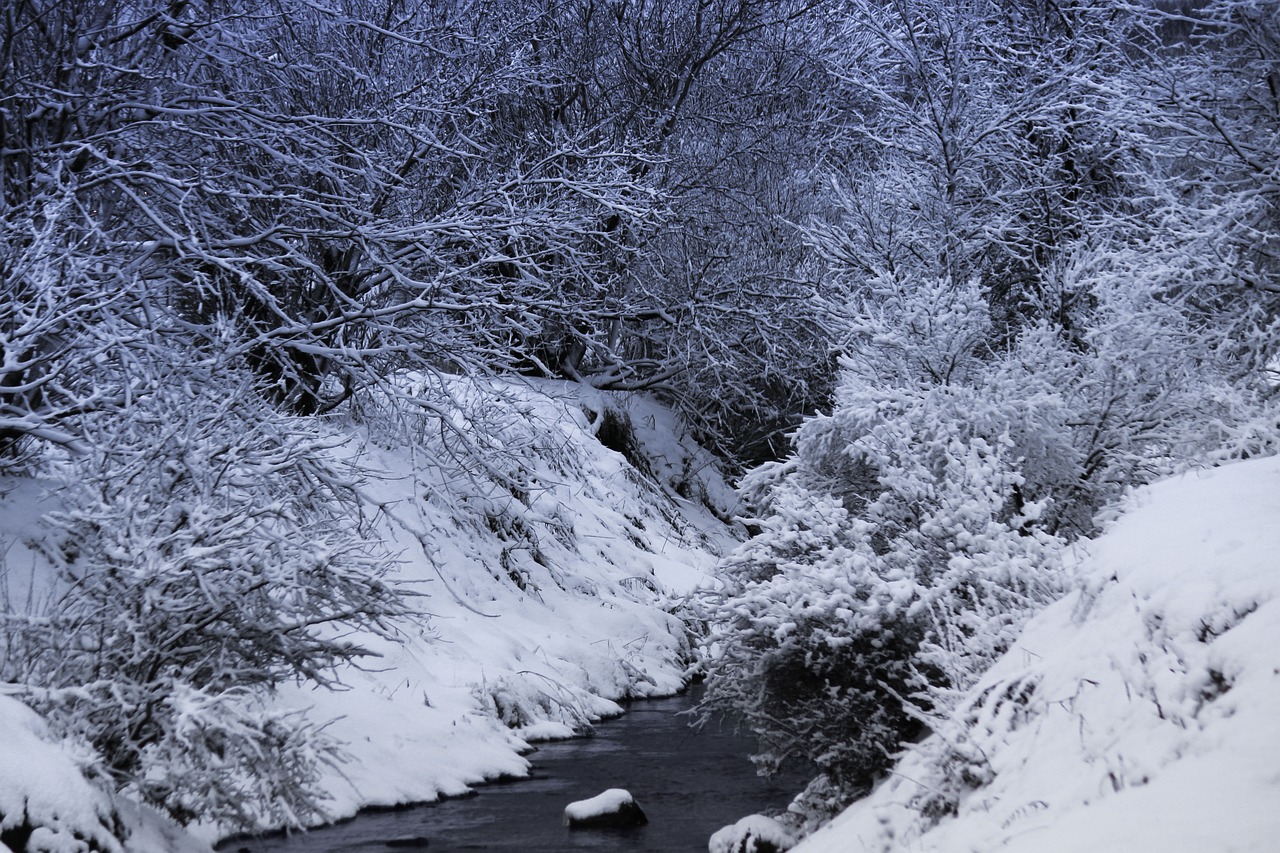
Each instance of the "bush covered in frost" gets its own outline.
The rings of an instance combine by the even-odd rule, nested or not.
[[[1013,494],[1025,482],[1012,463],[1017,457],[995,407],[985,409],[986,419],[955,417],[972,395],[934,388],[876,405],[869,401],[810,422],[801,433],[802,443],[819,431],[828,447],[840,436],[852,469],[868,472],[867,489],[837,495],[815,489],[801,459],[756,474],[751,488],[770,478],[768,516],[757,520],[763,530],[725,562],[734,590],[713,606],[707,665],[710,678],[704,709],[740,713],[761,738],[759,762],[768,770],[794,758],[810,761],[841,791],[862,791],[886,768],[899,743],[920,733],[919,715],[907,702],[933,706],[947,689],[966,685],[1009,645],[1024,618],[1059,592],[1064,582],[1057,557],[1058,538],[1035,527],[1035,505],[1018,503]]]
[[[338,749],[318,725],[298,715],[275,712],[266,701],[273,688],[290,680],[332,685],[337,665],[369,654],[349,637],[355,629],[391,638],[394,619],[407,612],[400,594],[382,579],[388,558],[362,536],[353,484],[314,425],[279,416],[261,403],[247,384],[234,393],[169,377],[136,402],[130,419],[104,419],[86,426],[97,431],[84,454],[66,463],[63,508],[47,516],[43,549],[57,572],[44,597],[5,615],[4,679],[24,685],[22,694],[62,735],[86,741],[97,758],[90,771],[185,822],[201,818],[243,828],[301,823],[320,812],[317,773]]]
[[[1028,323],[1009,345],[998,344],[982,287],[939,279],[874,280],[850,313],[850,333],[833,411],[810,419],[796,433],[791,457],[752,471],[741,484],[758,533],[723,562],[728,587],[706,604],[711,630],[703,650],[708,683],[703,712],[738,714],[760,738],[759,764],[767,771],[793,759],[811,762],[820,772],[819,809],[835,809],[870,787],[903,744],[914,739],[1013,642],[1025,620],[1068,588],[1061,555],[1071,537],[1092,532],[1094,513],[1128,486],[1164,472],[1221,440],[1220,428],[1250,407],[1216,382],[1211,353],[1194,348],[1191,320],[1122,275],[1124,255],[1095,256],[1072,284],[1088,290],[1089,314],[1076,337],[1045,323]],[[1162,356],[1163,373],[1155,377],[1147,367],[1154,353]]]

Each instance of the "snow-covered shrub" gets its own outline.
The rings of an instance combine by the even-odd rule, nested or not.
[[[1242,354],[1251,339],[1274,338],[1274,330],[1255,328],[1254,321],[1202,309],[1199,281],[1207,272],[1169,235],[1149,239],[1110,239],[1080,245],[1063,260],[1054,287],[1078,294],[1073,299],[1088,306],[1077,310],[1072,345],[1064,350],[1061,332],[1044,326],[1024,333],[1015,350],[996,367],[1001,381],[1021,385],[1045,377],[1057,390],[1068,412],[1063,431],[1080,465],[1075,477],[1055,476],[1049,480],[1056,492],[1060,525],[1075,533],[1094,535],[1093,513],[1120,498],[1128,488],[1153,481],[1189,463],[1219,455],[1223,445],[1241,445],[1236,452],[1248,452],[1247,424],[1264,425],[1268,407],[1256,356]]]
[[[75,206],[70,190],[58,190],[42,201],[35,212],[6,218],[0,226],[0,363],[0,466],[16,468],[39,457],[32,445],[76,446],[80,439],[76,423],[87,413],[118,409],[126,395],[123,388],[101,380],[109,366],[117,368],[141,337],[130,315],[141,310],[146,288],[135,278],[105,274],[84,253],[101,247],[98,237],[71,225]]]
[[[475,685],[472,691],[478,706],[512,729],[525,730],[535,727],[544,730],[557,730],[563,737],[591,733],[595,721],[617,712],[614,704],[577,687],[567,685],[532,672],[519,672]]]
[[[1280,546],[1280,458],[1271,457],[1173,477],[1134,493],[1105,532],[1081,556],[1075,589],[1029,622],[1014,646],[954,706],[946,719],[930,720],[933,736],[911,746],[883,785],[798,849],[811,853],[843,853],[848,850],[939,851],[1151,850],[1170,851],[1271,850],[1280,827],[1280,814],[1270,806],[1278,797],[1280,678],[1280,577],[1274,569]]]
[[[711,608],[706,710],[739,713],[761,739],[760,763],[767,769],[799,757],[821,771],[836,803],[866,789],[888,766],[899,745],[922,732],[924,713],[947,705],[951,691],[967,686],[1012,642],[1022,622],[1065,588],[1057,556],[1061,541],[1046,526],[1052,515],[1052,480],[1076,473],[1077,457],[1065,426],[1064,400],[1047,384],[1001,380],[982,341],[989,323],[976,286],[924,282],[913,288],[882,281],[879,306],[866,312],[852,335],[833,414],[812,418],[797,432],[793,458],[746,477],[743,490],[760,512],[759,533],[722,564],[734,586]]]
[[[796,757],[810,761],[845,795],[864,789],[885,768],[898,744],[921,731],[920,716],[907,701],[930,707],[946,703],[946,691],[968,685],[1009,645],[1022,621],[1061,591],[1064,582],[1056,556],[1060,541],[1035,523],[1046,502],[1019,496],[1027,483],[1017,468],[1021,458],[1011,436],[1024,419],[1021,401],[995,400],[962,385],[876,391],[850,375],[834,415],[810,420],[797,436],[798,455],[784,476],[778,466],[762,473],[771,480],[769,515],[756,522],[764,529],[723,563],[737,587],[712,609],[713,632],[709,642],[707,710],[740,713],[761,738],[760,764],[769,769]],[[832,449],[839,447],[857,476],[842,494],[832,494]],[[813,448],[819,471],[809,470],[804,450]]]
[[[767,773],[786,763],[809,761],[847,791],[867,785],[884,768],[888,751],[917,727],[892,695],[911,695],[927,685],[911,663],[924,637],[925,625],[910,612],[916,590],[908,579],[883,579],[874,572],[874,554],[866,542],[854,551],[838,545],[806,556],[813,562],[789,561],[770,580],[750,583],[711,611],[714,624],[706,666],[709,678],[703,709],[737,713],[759,737],[759,753],[752,758]]]
[[[242,827],[302,823],[321,809],[312,782],[336,749],[319,727],[300,717],[269,712],[262,701],[276,685],[292,680],[334,685],[337,665],[368,653],[348,635],[356,629],[391,638],[395,619],[406,611],[401,595],[381,579],[390,560],[361,534],[351,474],[333,462],[332,448],[311,424],[281,418],[260,402],[249,385],[201,383],[190,376],[172,375],[134,403],[128,417],[90,421],[86,453],[67,462],[61,510],[48,515],[43,549],[58,574],[43,606],[7,615],[10,626],[5,678],[25,684],[23,696],[62,734],[86,740],[99,756],[93,772],[183,821],[205,819]]]
[[[1122,246],[1081,251],[1056,273],[1055,286],[1086,294],[1075,333],[1045,322],[1027,323],[1007,346],[993,340],[984,291],[975,284],[879,279],[869,284],[852,316],[833,413],[812,418],[796,432],[792,457],[747,475],[742,493],[755,509],[758,534],[722,564],[732,584],[710,611],[707,710],[739,713],[762,739],[760,761],[766,768],[799,756],[816,764],[835,804],[867,788],[901,743],[928,729],[1015,639],[1023,623],[1068,586],[1058,558],[1067,539],[1094,530],[1094,514],[1130,486],[1171,471],[1210,448],[1257,404],[1224,381],[1213,348],[1197,345],[1196,324],[1159,286],[1161,271],[1139,275],[1140,255]],[[982,777],[981,762],[959,745],[944,759],[960,779]],[[956,796],[945,791],[923,811],[944,813]]]

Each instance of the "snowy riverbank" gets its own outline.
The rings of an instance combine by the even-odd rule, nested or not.
[[[529,740],[569,736],[622,709],[615,703],[625,697],[669,694],[681,688],[689,651],[676,605],[679,595],[707,582],[720,552],[732,542],[733,494],[665,408],[638,397],[602,394],[565,383],[504,383],[452,388],[462,405],[447,435],[424,430],[410,447],[392,433],[354,436],[338,450],[372,474],[362,490],[376,529],[398,561],[392,578],[413,590],[426,622],[408,629],[399,644],[360,637],[382,657],[342,672],[342,691],[284,688],[277,697],[280,710],[304,710],[345,745],[346,761],[322,779],[329,819],[348,817],[363,807],[392,805],[458,794],[486,779],[524,775]],[[0,528],[6,538],[10,585],[41,570],[36,552],[22,543],[32,534],[38,483],[11,480],[0,492]],[[109,850],[110,808],[64,786],[67,796],[87,805],[73,809],[54,796],[37,822],[56,812],[69,833],[105,838],[99,845]],[[5,829],[21,816],[7,805],[42,787],[44,761],[16,755],[0,767]],[[155,842],[157,822],[125,818],[134,834],[126,849],[139,852],[172,849],[173,841]],[[485,472],[455,462],[449,442],[483,442]],[[33,745],[54,758],[73,777],[75,759],[66,746]],[[205,825],[193,831],[206,844],[223,834],[223,828]]]
[[[1160,851],[1164,853],[1273,850],[1280,833],[1280,683],[1280,458],[1272,457],[1179,476],[1137,492],[1114,525],[1083,554],[1081,588],[1034,619],[1014,646],[965,698],[951,725],[902,759],[884,784],[801,845],[793,853],[846,853],[850,851]]]
[[[373,642],[382,656],[363,669],[345,670],[340,692],[291,688],[278,693],[278,710],[306,711],[345,744],[346,760],[322,779],[332,820],[366,807],[433,800],[495,777],[524,775],[529,741],[571,735],[620,710],[617,700],[678,690],[689,653],[677,603],[680,593],[710,582],[719,555],[734,543],[732,494],[666,410],[642,399],[615,397],[551,383],[471,388],[454,427],[485,442],[496,479],[448,463],[440,437],[425,435],[411,447],[384,435],[353,436],[340,450],[374,473],[364,487],[368,512],[396,558],[395,578],[422,594],[414,599],[429,618],[397,643]],[[1280,823],[1273,806],[1280,786],[1280,457],[1187,474],[1136,492],[1103,537],[1079,546],[1079,588],[1032,620],[1016,644],[964,699],[953,720],[903,758],[888,781],[794,851],[1062,850],[1263,851],[1272,848]],[[0,695],[0,851],[44,839],[51,851],[85,839],[97,850],[151,853],[205,850],[224,830],[207,824],[185,836],[153,814],[98,792],[76,770],[86,757],[75,745],[51,743],[38,717]],[[0,522],[10,590],[40,576],[33,521],[51,505],[35,480],[8,480],[0,488]]]
[[[670,610],[679,595],[709,581],[718,553],[733,541],[723,521],[732,510],[733,494],[681,433],[670,411],[640,398],[594,394],[567,383],[531,389],[513,385],[474,401],[483,417],[504,422],[490,461],[528,486],[521,495],[422,462],[423,449],[365,447],[362,466],[388,472],[369,491],[387,510],[385,527],[403,561],[397,576],[422,593],[421,607],[431,614],[429,630],[398,645],[382,644],[383,658],[367,671],[345,673],[348,691],[293,691],[281,697],[289,707],[310,708],[317,719],[335,719],[331,731],[348,746],[352,760],[327,780],[333,816],[345,816],[369,805],[384,806],[459,794],[478,781],[526,773],[528,740],[565,737],[585,731],[593,721],[622,712],[615,700],[636,696],[668,695],[680,689],[688,659],[684,624]]]

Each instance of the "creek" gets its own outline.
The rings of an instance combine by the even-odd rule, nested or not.
[[[622,717],[600,723],[592,737],[541,744],[528,756],[533,766],[529,778],[480,786],[476,795],[391,811],[368,811],[344,823],[295,834],[230,840],[218,848],[229,853],[339,853],[421,849],[429,851],[493,851],[565,853],[569,851],[644,851],[648,853],[705,853],[711,833],[751,813],[782,810],[807,780],[802,774],[760,779],[747,757],[755,745],[749,737],[734,733],[732,725],[711,723],[695,731],[686,712],[697,700],[692,696],[631,702]],[[628,789],[646,813],[649,825],[629,830],[569,829],[562,824],[565,805],[615,787]]]

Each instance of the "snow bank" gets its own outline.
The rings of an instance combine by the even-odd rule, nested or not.
[[[106,851],[121,851],[123,847],[113,828],[114,816],[109,798],[86,781],[71,756],[49,741],[43,721],[23,705],[10,698],[0,696],[0,769],[0,838],[11,844],[30,832],[30,840],[49,850],[75,849],[78,836]]]
[[[1138,491],[1116,523],[1083,555],[1081,588],[1031,621],[1017,643],[970,693],[947,726],[904,757],[889,780],[799,846],[795,853],[834,853],[852,850],[968,851],[1109,851],[1158,850],[1167,853],[1274,850],[1280,831],[1280,608],[1280,458],[1268,458],[1183,476]]]
[[[84,778],[72,752],[50,738],[43,720],[24,705],[7,696],[0,697],[0,850],[40,850],[49,853],[94,850],[106,853],[197,853],[208,848],[187,837],[173,824],[144,809],[122,801],[116,801]]]
[[[373,529],[397,559],[389,579],[412,591],[427,621],[407,630],[400,643],[357,637],[381,657],[339,673],[346,689],[335,692],[288,685],[275,699],[280,710],[305,710],[343,745],[348,760],[322,780],[330,819],[345,818],[363,807],[396,805],[461,794],[484,780],[528,774],[530,741],[585,734],[597,720],[622,713],[623,698],[674,693],[681,688],[690,656],[679,596],[712,581],[715,564],[736,536],[727,522],[736,499],[705,452],[688,439],[668,409],[640,397],[604,393],[569,383],[474,381],[453,377],[445,388],[424,389],[435,403],[448,395],[449,424],[424,418],[415,435],[412,412],[397,411],[398,429],[369,428],[334,451],[371,473],[362,490]],[[41,513],[57,507],[39,483],[11,478],[0,488],[0,543],[7,558],[3,580],[12,603],[41,593],[48,565],[28,544]],[[47,778],[26,768],[46,764],[13,752],[22,748],[51,750],[34,736],[3,744],[14,760],[0,760],[4,819]],[[64,760],[65,797],[49,801],[63,823],[94,833],[106,801]],[[165,823],[136,821],[136,850],[178,850]],[[224,834],[222,826],[200,826],[195,835],[208,843]],[[0,731],[21,716],[7,704]],[[27,729],[39,721],[26,711]]]
[[[672,694],[681,688],[690,653],[676,601],[681,594],[712,581],[715,564],[735,535],[726,523],[736,499],[706,455],[683,434],[671,411],[641,397],[606,394],[571,383],[486,382],[453,386],[448,392],[461,404],[452,425],[484,450],[488,473],[453,464],[456,436],[426,433],[410,447],[391,435],[372,434],[355,454],[363,467],[383,473],[366,488],[380,515],[379,531],[399,557],[395,578],[417,592],[430,625],[401,644],[375,643],[383,657],[367,669],[343,672],[346,691],[293,690],[281,694],[282,705],[309,709],[313,719],[334,721],[327,730],[344,743],[351,760],[326,780],[331,817],[344,817],[363,807],[401,804],[460,794],[486,779],[527,775],[530,742],[587,733],[595,721],[622,713],[623,698]]]

